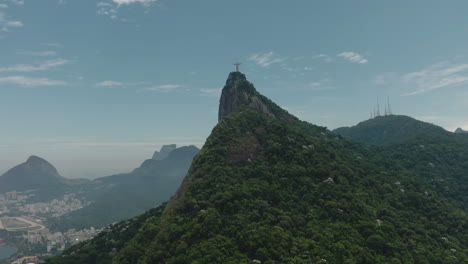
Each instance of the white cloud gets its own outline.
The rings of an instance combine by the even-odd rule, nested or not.
[[[11,2],[11,3],[19,5],[23,5],[24,4],[24,0],[6,0],[7,2]]]
[[[16,20],[10,20],[8,15],[5,12],[1,11],[0,12],[0,31],[7,32],[11,29],[9,28],[16,28],[24,26],[22,25],[24,24],[20,21]]]
[[[341,53],[336,55],[337,57],[341,57],[347,60],[355,63],[364,64],[368,63],[368,60],[361,55],[357,53],[353,52],[343,52]]]
[[[419,94],[430,91],[438,89],[447,87],[451,87],[463,84],[468,84],[468,64],[454,64],[450,62],[442,62],[430,66],[423,69],[421,71],[413,72],[401,76],[402,81],[417,88],[416,90],[403,94],[403,96],[407,96]]]
[[[41,45],[45,46],[58,48],[62,47],[62,44],[60,43],[55,43],[51,42],[53,43],[42,43]]]
[[[11,84],[25,86],[31,87],[42,86],[51,86],[66,85],[66,82],[58,80],[52,80],[45,78],[31,78],[23,76],[2,76],[4,77],[0,77],[0,83]]]
[[[6,26],[9,27],[22,27],[23,25],[24,24],[20,21],[7,21]]]
[[[181,85],[173,84],[164,84],[166,85],[161,85],[148,87],[144,88],[144,90],[153,91],[157,91],[166,92],[177,89],[182,87]]]
[[[147,5],[151,3],[151,2],[155,2],[157,0],[113,0],[111,1],[118,5],[127,5],[135,3],[139,3],[145,5]]]
[[[259,53],[253,54],[250,56],[248,58],[249,61],[252,61],[258,65],[262,67],[267,67],[273,64],[282,62],[286,60],[286,58],[282,58],[277,56],[274,52],[268,52],[266,53]]]
[[[125,22],[129,20],[123,19],[118,16],[119,10],[122,6],[127,6],[133,4],[139,4],[147,8],[149,8],[153,2],[157,2],[157,0],[113,0],[109,1],[102,1],[97,3],[97,13],[98,15],[102,15],[110,17],[111,19],[123,21]]]
[[[64,59],[62,59],[58,58],[60,59],[48,60],[42,63],[34,65],[28,64],[20,64],[8,67],[0,67],[0,72],[26,72],[43,71],[62,66],[70,62],[69,61]]]
[[[382,74],[380,74],[376,76],[375,77],[372,81],[373,84],[379,85],[383,85],[387,84],[387,80],[386,75]]]
[[[0,8],[8,8],[8,5],[6,4],[0,4]]]
[[[25,52],[19,52],[19,54],[24,55],[32,56],[47,57],[52,57],[57,55],[58,54],[54,51],[29,51]]]
[[[105,87],[111,87],[122,86],[126,85],[122,82],[107,80],[102,82],[96,83],[96,86]]]
[[[216,89],[200,89],[200,92],[203,94],[201,95],[208,96],[219,97],[221,94],[222,89],[218,88],[214,88]]]
[[[332,62],[333,59],[328,55],[326,54],[319,54],[315,56],[314,55],[313,59],[321,59],[326,62],[328,62],[326,63]]]
[[[335,89],[335,87],[329,85],[329,84],[331,80],[329,79],[323,79],[319,81],[310,82],[307,86],[307,90],[314,91],[322,91]]]
[[[117,10],[117,6],[114,5],[110,3],[102,2],[98,2],[97,5],[97,14],[100,15],[108,16],[112,19],[116,19],[118,18],[117,16],[118,12]]]

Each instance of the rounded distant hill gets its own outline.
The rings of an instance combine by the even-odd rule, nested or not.
[[[381,116],[361,122],[355,126],[349,127],[343,127],[333,130],[333,132],[349,139],[366,144],[373,144],[377,145],[384,144],[399,143],[423,134],[426,135],[447,135],[449,132],[438,126],[432,124],[417,120],[408,116],[400,115],[389,115],[387,116]]]

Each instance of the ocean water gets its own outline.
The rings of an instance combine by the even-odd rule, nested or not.
[[[12,255],[17,252],[17,248],[15,247],[8,246],[2,245],[0,245],[0,259],[2,259],[10,257]]]

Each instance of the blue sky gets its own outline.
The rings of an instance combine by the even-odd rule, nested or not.
[[[216,123],[219,94],[235,61],[242,61],[241,70],[259,91],[302,119],[331,129],[355,124],[368,118],[378,98],[383,102],[389,95],[394,113],[408,115],[453,130],[458,127],[468,128],[468,1],[355,1],[203,0],[199,1],[179,0],[0,0],[0,155],[0,172],[5,171],[33,154],[46,158],[56,166],[61,174],[68,177],[94,177],[128,171],[137,166],[163,144],[170,143],[202,145]]]

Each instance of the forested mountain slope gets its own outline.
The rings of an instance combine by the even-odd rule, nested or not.
[[[383,144],[400,143],[422,134],[427,135],[442,136],[450,133],[442,128],[432,124],[417,120],[408,116],[398,115],[388,115],[386,116],[380,116],[361,122],[355,126],[351,127],[343,127],[333,130],[333,132],[342,136],[356,141],[361,143],[370,144],[377,144],[375,145]]]
[[[465,210],[456,203],[463,193],[449,199],[426,176],[429,164],[421,164],[427,160],[423,158],[408,161],[406,152],[418,154],[414,148],[418,142],[406,149],[404,145],[393,148],[366,146],[345,139],[323,128],[292,118],[284,111],[278,116],[271,111],[273,103],[262,96],[258,103],[251,95],[238,94],[232,98],[242,97],[244,101],[230,113],[223,116],[194,160],[188,174],[176,193],[168,203],[137,218],[114,225],[90,241],[82,243],[47,261],[51,264],[64,263],[195,263],[265,263],[357,263],[361,264],[390,263],[468,263],[468,218]],[[238,73],[231,73],[225,89],[236,90],[232,85],[252,85]],[[460,165],[459,178],[466,178],[468,169]],[[464,156],[466,152],[456,154]]]

